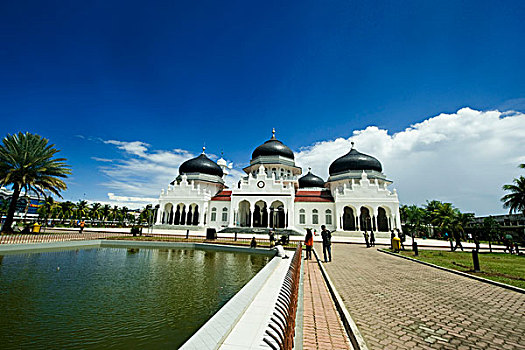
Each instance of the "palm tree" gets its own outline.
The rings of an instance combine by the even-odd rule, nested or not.
[[[62,202],[59,204],[60,208],[60,216],[62,220],[63,225],[66,219],[70,219],[74,216],[75,212],[75,205],[73,202],[69,201],[64,201],[66,202]]]
[[[453,250],[453,241],[454,233],[462,231],[461,224],[459,220],[459,216],[460,212],[449,203],[441,203],[434,211],[432,224],[433,224],[440,229],[441,233],[446,233],[450,241],[451,251]]]
[[[0,199],[0,216],[7,214],[9,206],[9,200],[7,199],[2,199],[4,198]]]
[[[107,219],[110,216],[111,212],[111,206],[107,204],[101,208],[100,213],[103,223],[104,227]]]
[[[46,196],[45,199],[44,203],[39,207],[38,212],[39,216],[43,219],[44,224],[47,223],[48,219],[56,212],[57,204],[51,196]]]
[[[89,210],[88,206],[87,201],[83,200],[79,200],[77,204],[76,205],[76,211],[75,209],[76,218],[79,219],[85,218],[88,214]]]
[[[99,219],[101,215],[101,209],[102,205],[99,203],[92,203],[92,204],[89,210],[89,215],[90,219],[94,222],[94,221]]]
[[[524,217],[525,215],[525,177],[521,176],[519,178],[515,178],[513,181],[514,184],[507,184],[503,186],[503,190],[511,192],[502,197],[501,200],[503,203],[504,208],[509,208],[509,213],[521,212]]]
[[[411,234],[412,238],[416,237],[418,233],[424,232],[422,228],[425,223],[424,218],[425,220],[425,210],[415,205],[409,206],[401,206],[401,212],[403,213],[404,219],[406,226]]]
[[[12,185],[13,193],[5,222],[2,228],[1,232],[12,232],[12,225],[18,199],[22,190],[26,192],[31,190],[46,197],[44,191],[48,191],[60,197],[60,191],[67,189],[67,186],[61,178],[66,178],[72,171],[65,162],[66,158],[53,158],[58,151],[47,139],[35,134],[18,132],[20,133],[12,135],[8,134],[3,140],[3,144],[0,147],[0,185]]]
[[[110,214],[112,221],[117,221],[119,220],[120,210],[116,204],[111,210]]]
[[[125,207],[125,206],[120,209],[120,214],[119,212],[120,219],[119,221],[123,224],[127,221],[128,217],[129,208]]]

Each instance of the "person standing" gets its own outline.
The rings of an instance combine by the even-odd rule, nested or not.
[[[370,246],[369,239],[369,235],[367,231],[365,230],[363,234],[363,235],[365,239],[366,247],[369,248]]]
[[[274,247],[275,245],[275,233],[272,229],[269,234],[269,240],[270,248]]]
[[[393,240],[396,236],[393,229],[392,231],[391,229],[391,244],[390,249],[393,249]]]
[[[455,232],[454,234],[455,242],[456,242],[455,246],[453,250],[455,251],[458,247],[461,248],[462,252],[464,250],[462,245],[461,242],[461,234],[459,232]]]
[[[375,235],[373,230],[371,230],[370,237],[370,245],[373,247],[375,247]]]
[[[313,235],[311,229],[308,228],[306,229],[307,233],[305,237],[306,255],[305,260],[307,260],[311,259],[312,250],[313,244]]]
[[[250,248],[256,248],[257,244],[255,237],[254,235],[250,243]]]
[[[86,221],[82,220],[79,225],[80,226],[80,230],[79,233],[83,233],[83,231],[85,226],[85,222]]]
[[[323,249],[324,261],[327,262],[331,262],[331,237],[332,239],[331,232],[327,230],[325,225],[321,225],[321,233],[323,245]],[[328,255],[328,260],[327,258]]]

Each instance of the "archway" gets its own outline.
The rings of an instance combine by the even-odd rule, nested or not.
[[[193,213],[193,225],[197,226],[199,223],[199,206],[195,204],[195,205]]]
[[[364,231],[370,231],[372,228],[372,224],[371,220],[370,211],[367,207],[361,207],[360,212],[360,229]]]
[[[167,203],[165,206],[164,211],[163,223],[170,224],[172,223],[173,217],[173,206],[171,203]]]
[[[344,206],[343,217],[343,230],[346,231],[355,231],[356,229],[354,212],[352,208],[351,208],[347,206],[345,208]]]
[[[268,226],[268,222],[267,207],[265,202],[263,201],[258,201],[255,205],[253,215],[253,227],[266,227]]]
[[[174,217],[173,225],[178,225],[180,224],[181,214],[181,207],[185,206],[182,204],[178,204],[177,207]]]
[[[387,214],[386,216],[386,211],[384,208],[380,207],[378,209],[377,221],[378,231],[386,232],[390,231],[387,229],[389,228]]]
[[[284,209],[284,204],[279,201],[275,201],[271,204],[270,209],[270,227],[275,228],[285,228],[286,226],[286,215]]]
[[[239,208],[237,217],[238,221],[240,227],[250,227],[251,217],[250,207],[250,203],[248,201],[244,200],[239,203]]]

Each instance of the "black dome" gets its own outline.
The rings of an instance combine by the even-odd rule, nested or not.
[[[179,170],[179,174],[196,173],[200,173],[204,174],[215,175],[221,177],[223,176],[223,172],[220,166],[211,160],[203,153],[195,158],[186,161],[180,165]]]
[[[325,187],[324,186],[325,183],[323,179],[313,174],[309,171],[306,175],[298,179],[299,184],[299,188]]]
[[[252,159],[261,156],[282,156],[287,158],[294,159],[294,154],[292,150],[286,146],[280,141],[275,138],[274,134],[271,139],[267,141],[263,144],[259,146],[253,151],[252,155]]]
[[[344,172],[354,170],[374,170],[382,173],[382,167],[380,162],[376,158],[359,152],[353,148],[347,154],[337,159],[330,165],[329,170],[329,174],[333,175]]]

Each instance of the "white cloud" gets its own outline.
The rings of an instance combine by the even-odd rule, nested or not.
[[[421,204],[428,200],[436,199],[451,202],[463,211],[474,212],[479,215],[505,212],[499,199],[503,194],[501,187],[504,183],[508,183],[520,173],[517,164],[525,162],[525,114],[517,112],[507,113],[496,111],[485,112],[464,108],[453,114],[441,114],[414,125],[401,132],[390,134],[385,130],[371,125],[363,130],[356,130],[351,137],[320,142],[300,150],[296,155],[296,163],[304,168],[311,166],[313,172],[327,179],[328,175],[328,168],[332,161],[348,152],[351,146],[350,142],[354,141],[356,149],[380,159],[385,175],[394,181],[394,187],[398,189],[401,202],[407,204]]]

